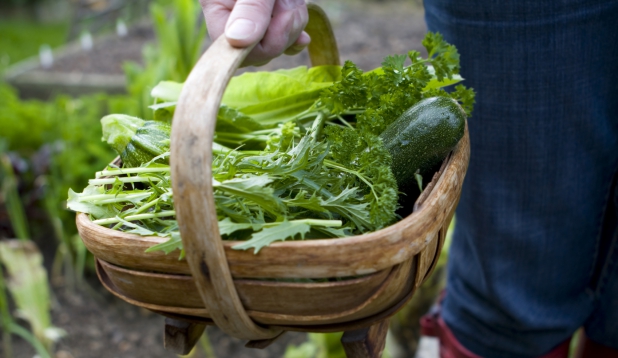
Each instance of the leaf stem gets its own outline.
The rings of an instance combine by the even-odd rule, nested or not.
[[[340,115],[337,115],[337,118],[348,127],[354,130],[356,130],[353,126]]]
[[[78,197],[78,202],[92,202],[98,205],[101,204],[106,204],[127,201],[138,198],[147,197],[152,193],[145,191],[140,193],[126,194],[101,194],[82,196]]]
[[[154,200],[153,200],[148,203],[143,205],[138,209],[136,210],[134,214],[140,214],[142,213],[149,208],[157,204],[161,198],[159,197]]]
[[[314,142],[316,142],[321,134],[324,123],[326,117],[324,113],[323,112],[319,112],[316,118],[313,123],[311,130],[311,137]]]
[[[89,185],[104,185],[113,184],[117,181],[124,183],[150,182],[158,182],[163,180],[156,177],[147,177],[141,176],[143,177],[120,177],[100,179],[93,179],[89,180]],[[165,176],[164,179],[170,179],[170,176]]]
[[[253,133],[238,133],[220,132],[216,132],[215,136],[215,140],[219,139],[221,141],[227,139],[227,142],[231,142],[232,139],[250,140],[261,141],[267,141],[269,137],[268,135],[253,135]],[[268,132],[272,133],[273,131]]]
[[[140,214],[135,215],[131,215],[121,218],[126,221],[134,221],[146,219],[162,217],[171,216],[175,216],[176,212],[173,210],[169,210],[156,213]],[[104,219],[94,220],[93,223],[100,225],[105,225],[110,224],[117,223],[121,221],[119,218],[115,217],[113,218],[108,218]]]
[[[300,219],[298,220],[290,220],[287,222],[294,223],[303,223],[311,226],[334,227],[338,227],[342,226],[342,220],[335,220],[313,219]],[[268,223],[258,224],[262,227],[273,227],[281,224],[284,222],[272,222]]]
[[[105,170],[96,172],[95,178],[99,178],[105,176],[114,176],[130,174],[154,173],[169,172],[171,170],[169,166],[161,167],[146,168],[142,167],[136,168],[125,168],[121,169]]]

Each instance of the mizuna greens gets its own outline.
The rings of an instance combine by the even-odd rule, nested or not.
[[[213,152],[213,183],[220,233],[224,239],[247,240],[233,247],[239,249],[254,248],[255,253],[272,242],[285,239],[339,237],[378,230],[397,220],[398,190],[391,168],[391,157],[379,137],[380,133],[404,111],[424,98],[436,96],[450,97],[460,102],[467,112],[471,111],[474,100],[474,92],[459,84],[451,93],[442,88],[460,82],[458,51],[443,40],[442,35],[429,33],[423,41],[429,55],[425,60],[415,51],[385,58],[382,67],[365,73],[348,60],[343,66],[325,66],[243,74],[232,79],[224,95],[217,119]],[[68,208],[87,213],[95,223],[131,233],[169,237],[169,241],[149,248],[168,252],[183,248],[174,211],[169,162],[169,126],[183,84],[163,81],[152,90],[154,122],[123,115],[112,115],[102,118],[103,137],[123,159],[123,168],[111,166],[96,174],[82,193],[69,192]]]

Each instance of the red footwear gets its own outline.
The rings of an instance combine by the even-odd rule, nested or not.
[[[482,358],[467,349],[459,342],[440,316],[438,306],[434,306],[430,312],[421,318],[421,334],[425,336],[438,337],[440,344],[439,349],[440,358]],[[570,343],[570,339],[568,339],[550,352],[538,358],[568,358]],[[577,358],[618,358],[618,351],[613,350],[613,356],[607,356],[600,354],[596,354],[577,356]]]
[[[569,357],[569,353],[570,343],[571,339],[569,338],[561,344],[548,353],[538,358],[567,358]]]
[[[438,308],[432,308],[432,311],[421,318],[421,334],[425,336],[438,337],[440,346],[439,347],[440,358],[482,358],[467,349],[457,340],[440,315]]]
[[[583,331],[579,338],[577,352],[576,350],[575,358],[618,358],[618,350],[602,345],[591,340],[585,335]]]

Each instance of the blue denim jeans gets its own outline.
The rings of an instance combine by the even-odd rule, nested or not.
[[[425,0],[426,20],[430,31],[438,31],[460,50],[462,74],[466,85],[477,90],[477,103],[469,123],[471,142],[471,160],[457,214],[457,223],[448,268],[447,294],[443,304],[443,318],[463,345],[483,357],[535,357],[546,353],[569,337],[582,326],[593,341],[618,349],[618,114],[618,1],[550,0]]]

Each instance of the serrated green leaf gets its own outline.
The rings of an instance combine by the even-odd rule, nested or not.
[[[166,255],[176,250],[182,250],[182,242],[181,238],[180,233],[171,233],[168,240],[162,243],[152,246],[145,250],[145,252],[163,251]]]
[[[283,241],[289,238],[293,238],[297,235],[301,235],[302,239],[312,226],[303,222],[295,222],[285,221],[275,226],[265,228],[260,231],[253,234],[250,240],[234,246],[231,248],[239,250],[244,250],[254,248],[254,253],[256,254],[264,247],[276,241]]]
[[[225,181],[226,182],[214,182],[213,186],[216,190],[220,190],[243,199],[251,201],[256,204],[260,205],[263,209],[277,215],[284,209],[281,201],[273,195],[273,189],[265,185],[271,183],[273,179],[267,175],[260,175],[243,178],[237,178]]]
[[[369,204],[367,202],[363,202],[362,199],[357,197],[358,188],[354,187],[355,188],[345,188],[341,193],[334,197],[323,200],[321,200],[321,205],[328,210],[338,213],[347,217],[355,224],[358,229],[366,228],[371,226],[368,208]]]
[[[294,197],[290,199],[285,199],[284,202],[287,206],[292,207],[299,207],[317,212],[329,212],[325,207],[323,207],[320,199],[314,192],[314,195],[310,195],[304,190],[300,190]]]
[[[221,236],[230,234],[237,231],[242,230],[253,228],[253,224],[249,223],[238,223],[232,222],[230,218],[228,217],[218,222],[219,232]]]
[[[440,82],[435,76],[435,70],[432,66],[428,66],[428,70],[432,77],[432,78],[422,91],[446,87],[460,82],[464,80],[459,74],[454,74],[449,78],[443,78]]]

